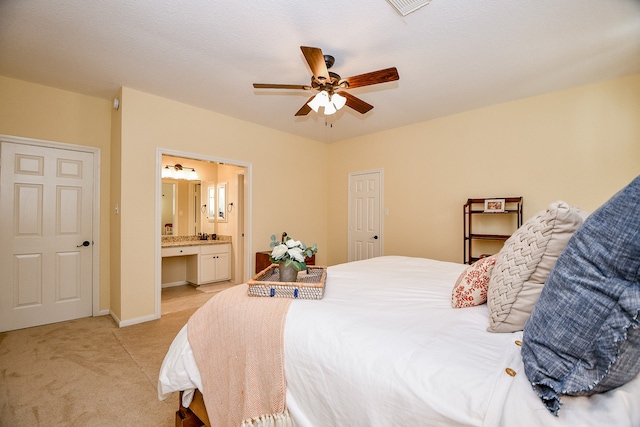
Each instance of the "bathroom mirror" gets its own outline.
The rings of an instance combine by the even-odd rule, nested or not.
[[[223,183],[219,183],[217,186],[217,211],[216,220],[219,222],[227,222],[227,208],[226,210],[227,204],[227,182]]]
[[[162,185],[162,194],[161,235],[168,236],[174,235],[174,230],[177,231],[176,204],[176,184],[172,182],[163,180]]]
[[[196,236],[202,233],[215,233],[219,230],[216,223],[227,224],[235,219],[232,200],[235,194],[237,172],[243,169],[236,166],[226,165],[222,163],[168,155],[163,154],[161,175],[169,165],[169,170],[177,165],[182,165],[183,169],[196,170],[198,178],[193,180],[164,176],[162,180],[162,184],[168,183],[173,184],[173,204],[164,196],[163,201],[172,212],[169,218],[162,217],[161,226],[161,236]],[[170,228],[165,228],[165,224],[171,224]],[[223,224],[222,230],[227,231]],[[172,193],[167,189],[166,194]]]
[[[161,236],[183,236],[196,235],[201,232],[201,215],[202,217],[200,190],[201,185],[200,181],[193,181],[169,179],[164,178],[162,184]]]

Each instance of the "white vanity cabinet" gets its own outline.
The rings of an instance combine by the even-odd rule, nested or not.
[[[218,244],[216,245],[208,245],[200,247],[200,255],[198,285],[204,283],[228,280],[231,278],[230,253],[230,244]]]
[[[171,278],[166,281],[171,286],[188,283],[199,285],[213,282],[231,280],[231,243],[215,243],[173,247],[162,247],[163,267],[163,287],[165,286],[165,275]]]
[[[182,256],[193,255],[197,255],[199,252],[199,248],[196,246],[184,246],[180,247],[168,247],[162,248],[161,252],[163,258],[168,257]]]

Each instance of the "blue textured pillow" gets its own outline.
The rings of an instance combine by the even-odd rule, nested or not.
[[[560,395],[588,395],[604,392],[624,384],[634,378],[640,371],[640,327],[638,318],[640,309],[640,175],[593,213],[575,233],[558,259],[524,328],[522,355],[525,371],[534,389],[548,409],[556,416],[560,406]]]

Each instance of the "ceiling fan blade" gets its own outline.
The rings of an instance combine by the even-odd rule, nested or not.
[[[396,67],[385,69],[355,76],[346,78],[341,81],[347,81],[349,89],[365,86],[398,80],[399,80],[399,76]]]
[[[296,116],[302,116],[306,115],[312,110],[310,106],[307,104],[315,97],[315,93],[312,97],[310,97],[295,115]]]
[[[346,98],[346,105],[351,108],[363,114],[367,113],[369,111],[375,107],[358,98],[345,91],[341,91],[340,94]]]
[[[312,47],[301,46],[301,49],[305,58],[309,65],[313,74],[317,78],[324,78],[325,81],[330,81],[329,73],[328,72],[325,61],[324,56],[321,49]]]
[[[277,84],[270,84],[254,83],[253,86],[254,88],[275,89],[297,89],[310,90],[312,86],[304,85],[299,85]]]

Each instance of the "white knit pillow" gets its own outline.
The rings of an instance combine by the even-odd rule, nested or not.
[[[512,332],[522,330],[538,298],[551,269],[570,238],[583,222],[583,216],[578,208],[570,208],[565,202],[559,201],[553,203],[530,219],[509,238],[500,252],[490,278],[487,298],[490,324],[488,332]]]

